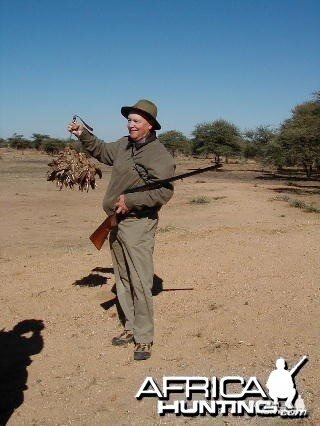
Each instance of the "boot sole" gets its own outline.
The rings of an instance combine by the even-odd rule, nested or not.
[[[130,339],[124,340],[120,340],[116,338],[112,339],[112,345],[117,346],[123,346],[134,342],[134,338],[133,337]]]
[[[150,358],[151,357],[151,353],[147,352],[137,352],[139,353],[134,353],[134,360],[138,361],[142,360],[146,360]]]

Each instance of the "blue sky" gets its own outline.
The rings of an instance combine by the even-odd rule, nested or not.
[[[310,98],[313,91],[320,90],[320,2],[316,0],[164,0],[104,1],[100,0],[0,0],[0,97],[0,136],[7,137],[16,132],[29,137],[35,132],[61,137],[68,137],[65,126],[76,112],[94,127],[95,134],[109,142],[126,134],[126,124],[119,111],[122,105],[131,105],[142,97],[155,101],[159,109],[158,119],[163,131],[176,129],[189,136],[197,123],[223,118],[233,122],[242,130],[264,124],[275,126],[288,117],[293,106]]]

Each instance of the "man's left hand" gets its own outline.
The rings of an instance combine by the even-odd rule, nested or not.
[[[115,202],[116,212],[118,214],[125,214],[129,212],[129,210],[125,203],[124,198],[124,194],[120,195],[116,203]]]

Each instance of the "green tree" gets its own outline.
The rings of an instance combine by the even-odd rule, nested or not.
[[[285,159],[285,165],[292,166],[302,166],[307,177],[311,176],[315,167],[318,168],[320,164],[320,92],[316,92],[313,100],[297,105],[292,111],[292,117],[286,120],[281,126],[279,134],[275,140],[276,143],[281,152],[281,156]]]
[[[5,147],[9,146],[8,145],[8,141],[6,139],[2,138],[0,138],[0,148]]]
[[[265,149],[271,142],[275,137],[277,133],[275,129],[272,129],[269,125],[265,126],[261,125],[255,129],[251,129],[247,130],[243,133],[244,149],[244,158],[252,158],[256,157],[262,159],[265,155]]]
[[[187,137],[181,132],[175,130],[171,130],[166,132],[165,132],[158,135],[158,139],[165,145],[167,149],[171,152],[174,157],[176,153],[178,153],[189,155],[191,152],[191,144]]]
[[[50,136],[46,134],[33,133],[32,136],[33,141],[33,145],[35,149],[39,150],[43,149],[43,147],[44,143],[50,139]]]
[[[207,157],[211,154],[215,156],[215,161],[220,161],[220,156],[225,156],[227,163],[229,156],[239,155],[241,151],[240,145],[241,137],[238,129],[234,124],[222,119],[220,119],[215,121],[202,123],[196,125],[194,130],[192,133],[194,137],[193,142],[193,153],[197,155],[203,155]]]
[[[53,138],[49,138],[43,142],[42,149],[46,152],[50,154],[53,154],[57,153],[68,145],[68,141],[60,139]]]
[[[312,100],[316,103],[320,103],[320,91],[315,91],[313,94],[313,98]]]
[[[262,162],[266,164],[273,164],[279,171],[281,170],[286,166],[290,165],[289,162],[288,157],[286,157],[286,154],[278,140],[274,139],[264,146],[261,156]]]
[[[14,133],[9,139],[8,137],[8,142],[10,147],[13,148],[20,150],[28,149],[32,148],[32,142],[21,135],[16,133]]]

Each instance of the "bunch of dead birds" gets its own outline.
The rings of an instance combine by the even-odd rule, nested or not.
[[[92,161],[90,161],[86,153],[78,152],[73,147],[66,147],[57,154],[57,156],[47,165],[52,168],[47,172],[47,180],[53,182],[55,181],[57,186],[60,190],[64,187],[72,189],[78,185],[79,190],[88,192],[90,188],[95,189],[96,185],[95,175],[98,175],[101,180],[102,172]]]

